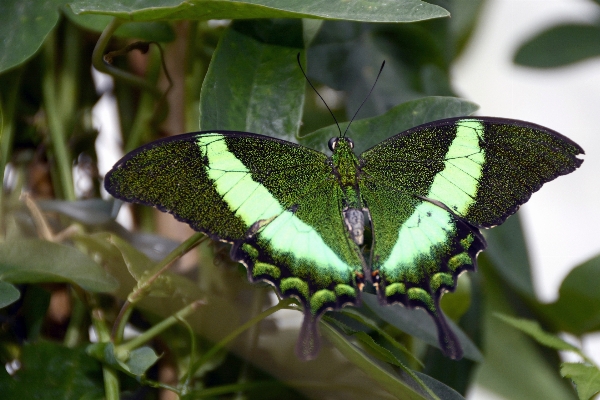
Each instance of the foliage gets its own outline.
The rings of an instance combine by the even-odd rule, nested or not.
[[[424,122],[475,112],[475,104],[454,96],[448,70],[469,39],[481,2],[398,0],[384,3],[364,0],[337,1],[241,0],[231,2],[154,0],[136,1],[78,0],[69,4],[56,0],[0,1],[0,171],[4,182],[0,196],[0,350],[6,371],[0,371],[0,385],[15,398],[158,398],[160,390],[172,390],[185,399],[243,394],[248,398],[363,398],[460,399],[475,382],[510,398],[575,398],[575,391],[560,374],[575,381],[579,395],[595,393],[598,373],[585,364],[563,364],[559,373],[558,353],[523,339],[491,313],[538,318],[546,330],[567,332],[580,336],[599,329],[598,259],[576,268],[564,281],[556,304],[539,304],[532,289],[529,264],[518,215],[488,233],[489,250],[479,257],[481,273],[461,277],[458,292],[445,295],[441,304],[454,320],[466,357],[458,362],[444,358],[437,348],[436,329],[425,311],[382,306],[366,292],[362,307],[328,313],[320,328],[329,343],[316,361],[305,364],[292,357],[298,326],[270,316],[296,309],[293,302],[273,300],[269,287],[248,285],[243,268],[229,260],[227,247],[194,234],[181,243],[147,232],[165,225],[143,208],[133,208],[138,230],[130,233],[115,222],[116,207],[111,200],[102,200],[91,111],[98,98],[90,71],[91,64],[113,77],[125,151],[164,135],[211,128],[250,131],[293,141],[321,150],[337,128],[295,63],[298,52],[310,78],[327,97],[335,117],[347,122],[366,96],[383,59],[387,64],[380,80],[349,130],[358,147],[366,148],[388,136]],[[167,271],[185,253],[193,254],[199,267],[186,274]],[[164,53],[155,46],[135,44],[134,39],[161,42]],[[102,56],[111,51],[112,64],[103,63]],[[233,20],[215,24],[214,18]],[[94,327],[94,343],[87,332]],[[158,379],[171,373],[173,380]]]

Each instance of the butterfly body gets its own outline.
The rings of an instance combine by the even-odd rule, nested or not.
[[[464,270],[475,270],[477,254],[485,248],[485,242],[478,229],[500,224],[546,182],[579,167],[582,161],[575,156],[584,152],[579,146],[554,131],[527,122],[489,118],[453,118],[422,125],[392,137],[357,156],[353,150],[353,142],[344,136],[330,140],[331,156],[296,144],[251,133],[217,131],[192,133],[153,142],[125,156],[106,176],[105,187],[113,195],[124,200],[155,206],[218,240],[232,243],[231,257],[247,266],[249,280],[270,282],[282,297],[296,296],[304,306],[305,316],[296,352],[304,359],[315,357],[319,349],[316,322],[326,310],[359,304],[364,281],[371,280],[382,304],[400,303],[410,307],[422,307],[433,317],[438,328],[441,348],[449,356],[456,359],[462,356],[460,345],[439,308],[442,292],[455,290],[457,276]]]

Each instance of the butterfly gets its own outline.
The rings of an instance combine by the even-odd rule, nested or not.
[[[479,229],[500,225],[546,182],[575,170],[584,161],[576,156],[585,153],[580,146],[555,131],[528,122],[488,117],[464,117],[434,121],[395,135],[358,155],[353,152],[353,140],[342,134],[329,140],[330,155],[293,143],[253,133],[216,130],[184,134],[155,141],[126,154],[105,177],[105,189],[118,199],[153,206],[217,240],[232,244],[231,258],[246,265],[249,282],[266,281],[274,287],[281,298],[294,297],[303,305],[304,318],[296,350],[301,359],[313,359],[319,352],[318,321],[325,311],[359,304],[361,291],[366,282],[372,282],[381,304],[400,303],[409,308],[420,307],[426,310],[436,323],[441,350],[451,359],[462,358],[461,345],[440,310],[440,298],[445,291],[454,291],[460,272],[476,270],[476,256],[487,246]]]

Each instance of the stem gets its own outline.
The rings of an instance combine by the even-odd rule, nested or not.
[[[244,324],[242,325],[216,344],[203,355],[193,366],[190,371],[190,375],[193,375],[202,365],[208,361],[230,342],[236,338],[247,329],[251,327],[270,315],[295,303],[293,299],[288,298],[282,300],[276,305],[264,311]]]
[[[0,96],[0,232],[4,233],[4,215],[3,211],[4,185],[3,186],[5,169],[9,159],[12,148],[12,144],[14,139],[14,112],[18,95],[17,92],[21,79],[23,69],[20,68],[13,72],[6,73],[2,83],[5,89],[2,94],[5,96]]]
[[[70,320],[66,332],[63,342],[66,347],[72,348],[78,345],[81,341],[81,327],[85,318],[86,310],[83,303],[75,296],[72,296],[73,302],[74,302]]]
[[[138,288],[128,296],[128,301],[133,304],[140,300],[145,294],[156,279],[169,268],[174,261],[181,257],[203,241],[208,238],[202,233],[195,233],[180,245],[154,267],[150,273],[151,275],[147,280],[138,282]]]
[[[115,347],[115,354],[120,354],[123,352],[129,352],[139,347],[173,325],[179,322],[193,312],[199,307],[205,303],[201,300],[197,300],[182,309],[175,314],[165,319],[152,327],[142,334],[125,343]]]
[[[64,122],[61,116],[61,111],[58,106],[59,99],[56,84],[55,65],[54,65],[56,53],[55,34],[50,34],[44,46],[45,64],[44,72],[42,80],[42,88],[43,100],[54,157],[59,174],[59,180],[63,198],[67,200],[75,200],[75,194],[72,173],[72,159],[66,143],[67,141]]]
[[[160,98],[163,94],[156,87],[148,83],[145,79],[117,68],[104,61],[104,55],[110,39],[117,28],[126,21],[116,18],[113,19],[104,30],[97,42],[92,55],[92,65],[99,71],[110,75],[116,79],[118,79],[151,92],[156,97]]]
[[[106,400],[119,400],[120,396],[119,382],[116,370],[103,363],[103,372],[105,391],[105,396]],[[104,319],[102,310],[97,308],[92,311],[92,322],[97,332],[100,343],[106,343],[110,342],[110,334]]]

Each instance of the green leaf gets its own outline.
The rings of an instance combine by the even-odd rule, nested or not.
[[[202,87],[200,98],[200,130],[214,129],[247,131],[293,141],[299,128],[304,96],[305,81],[297,64],[296,57],[303,47],[302,24],[301,20],[236,21],[223,36],[215,52]]]
[[[115,368],[134,376],[141,376],[160,358],[149,346],[144,346],[123,354],[121,354],[115,348],[113,343],[95,343],[88,346],[86,351],[91,356]]]
[[[158,21],[156,22],[135,22],[123,23],[115,32],[113,36],[123,38],[133,38],[146,41],[169,42],[174,41],[176,36],[170,24]],[[75,15],[69,6],[63,6],[62,9],[64,15],[73,23],[81,28],[101,33],[114,17],[103,15],[85,14]]]
[[[597,287],[600,287],[600,256],[597,256],[574,268],[565,278],[561,284],[557,301],[546,306],[544,310],[548,316],[552,318],[560,330],[572,333],[578,336],[600,329],[600,292]]]
[[[418,309],[408,309],[399,305],[381,306],[375,295],[367,293],[363,293],[362,297],[363,303],[373,311],[377,316],[393,326],[413,336],[417,337],[421,340],[430,345],[439,348],[438,332],[432,319],[424,310]],[[447,321],[456,334],[463,348],[464,353],[464,357],[476,361],[482,361],[483,357],[481,353],[474,344],[452,320]]]
[[[349,130],[348,136],[354,139],[355,145],[354,152],[359,154],[386,139],[410,128],[439,119],[468,115],[477,110],[478,106],[473,103],[453,97],[427,97],[404,103],[394,107],[384,114],[380,116],[354,121]],[[304,145],[320,151],[328,151],[327,145],[329,138],[340,135],[336,125],[331,125],[300,138],[300,143]]]
[[[0,308],[3,308],[17,301],[20,297],[20,293],[18,289],[13,285],[7,282],[0,281]]]
[[[576,386],[579,400],[586,400],[590,399],[595,395],[600,392],[600,372],[597,367],[592,366],[579,363],[563,363],[561,366],[561,374],[563,377],[570,378]]]
[[[533,287],[531,271],[527,249],[519,215],[517,214],[508,218],[505,223],[491,230],[485,232],[488,245],[486,252],[487,256],[491,259],[492,264],[499,274],[504,278],[505,282],[520,293],[532,299],[535,299],[535,293]]]
[[[558,357],[550,357],[550,351],[541,347],[504,322],[493,316],[494,311],[510,315],[514,293],[507,290],[496,270],[490,264],[489,258],[484,254],[480,255],[478,261],[480,274],[483,274],[484,288],[484,315],[485,319],[483,323],[485,361],[478,370],[476,383],[506,399],[568,399],[573,398],[573,393],[561,380],[557,369]]]
[[[539,34],[525,42],[517,51],[514,57],[514,62],[520,65],[538,68],[552,68],[564,66],[600,55],[600,26],[596,25],[570,24],[563,24],[551,28]]]
[[[101,199],[88,199],[86,200],[71,201],[59,200],[37,200],[36,203],[42,211],[54,211],[70,217],[85,224],[93,225],[106,223],[114,219],[113,211],[115,206],[115,200],[106,201]]]
[[[325,2],[318,0],[244,0],[232,1],[196,0],[189,1],[175,0],[129,0],[119,1],[93,0],[79,0],[70,4],[76,14],[84,12],[112,15],[126,20],[139,21],[146,20],[189,19],[207,20],[212,19],[288,18],[311,18],[349,20],[375,22],[409,22],[450,16],[444,8],[417,0],[400,0],[385,2],[370,0],[329,0]]]
[[[0,243],[0,279],[12,283],[66,282],[77,284],[87,290],[95,292],[113,292],[118,286],[118,282],[89,257],[75,248],[38,239],[27,239]]]
[[[321,332],[342,354],[366,373],[370,377],[377,382],[390,393],[394,394],[398,399],[427,399],[424,395],[419,393],[411,387],[414,383],[409,384],[405,382],[392,370],[388,366],[377,361],[363,352],[353,345],[339,332],[326,323],[320,323]]]
[[[580,352],[579,348],[566,342],[557,336],[549,333],[543,330],[537,321],[534,321],[520,318],[516,318],[505,315],[499,313],[495,313],[495,316],[503,321],[527,334],[543,345],[557,350],[568,351],[572,351],[578,353]]]
[[[47,36],[58,22],[59,16],[58,6],[63,2],[56,0],[6,0],[0,2],[0,46],[0,73],[23,63],[37,52]]]
[[[20,358],[21,367],[12,377],[5,373],[0,374],[0,387],[2,387],[2,397],[8,399],[31,399],[50,400],[63,399],[67,400],[92,399],[102,399],[104,394],[102,372],[98,362],[86,354],[84,348],[69,348],[53,343],[42,342],[33,344],[25,344]]]

